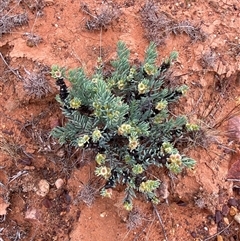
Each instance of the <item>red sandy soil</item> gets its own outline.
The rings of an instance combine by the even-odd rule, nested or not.
[[[197,161],[196,167],[177,176],[157,173],[163,182],[165,197],[157,207],[161,220],[151,204],[140,198],[134,204],[141,222],[134,225],[128,212],[123,209],[121,201],[125,191],[120,187],[114,190],[112,199],[102,198],[98,194],[90,207],[79,199],[79,193],[84,186],[94,178],[91,153],[74,152],[70,148],[65,149],[48,137],[51,129],[63,120],[59,106],[55,99],[58,89],[50,75],[46,76],[52,91],[42,98],[31,97],[23,86],[23,79],[28,77],[27,72],[32,73],[44,67],[50,67],[54,64],[68,68],[83,67],[87,72],[91,72],[100,54],[106,63],[116,55],[116,43],[120,40],[124,41],[131,50],[131,59],[143,59],[144,52],[150,41],[146,37],[140,12],[146,0],[122,0],[110,1],[90,0],[85,2],[93,14],[100,13],[102,8],[113,4],[119,8],[121,12],[118,18],[108,28],[101,31],[90,31],[84,26],[89,16],[80,9],[80,2],[73,0],[46,0],[42,12],[42,16],[36,18],[37,11],[35,6],[39,1],[28,0],[17,4],[17,0],[10,3],[14,12],[28,12],[29,24],[14,29],[0,38],[0,68],[1,72],[0,93],[0,240],[46,241],[50,240],[67,241],[120,241],[141,240],[156,241],[167,240],[172,241],[199,240],[226,240],[235,241],[240,240],[240,221],[236,219],[240,209],[239,185],[240,175],[240,166],[238,146],[240,139],[239,109],[237,105],[240,81],[240,0],[180,1],[175,0],[157,1],[156,6],[163,12],[167,13],[179,21],[188,20],[199,26],[206,35],[205,41],[192,42],[186,34],[170,34],[163,45],[158,46],[159,62],[168,56],[171,51],[176,50],[179,54],[179,59],[171,69],[173,78],[188,85],[190,89],[186,97],[182,99],[177,109],[179,113],[188,115],[191,121],[200,121],[205,134],[203,139],[197,141],[203,146],[189,147],[183,151]],[[42,42],[33,47],[27,42],[24,33],[34,33],[42,38]],[[201,58],[212,51],[215,57],[213,63],[203,64]],[[48,183],[44,194],[38,192],[40,179]],[[57,188],[55,183],[59,178],[64,182]]]

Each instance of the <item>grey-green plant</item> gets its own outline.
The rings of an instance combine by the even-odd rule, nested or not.
[[[194,160],[180,153],[178,146],[178,141],[183,136],[198,130],[198,126],[188,122],[186,116],[173,116],[169,110],[170,105],[174,105],[189,88],[185,85],[170,88],[165,82],[166,74],[169,69],[178,56],[178,52],[173,52],[158,67],[157,62],[157,45],[151,42],[145,53],[144,62],[135,65],[131,63],[129,50],[124,42],[118,42],[116,59],[111,62],[112,67],[111,71],[105,71],[104,64],[100,58],[94,72],[90,77],[82,68],[67,70],[56,65],[52,67],[52,76],[57,79],[57,83],[60,87],[60,93],[57,97],[67,121],[63,126],[55,127],[52,131],[52,136],[58,139],[59,143],[63,144],[67,143],[78,148],[90,148],[95,149],[95,175],[105,179],[105,184],[100,192],[102,196],[111,197],[113,188],[119,185],[125,186],[125,196],[123,202],[124,207],[128,210],[133,210],[133,199],[142,193],[148,201],[155,203],[159,202],[156,190],[161,186],[161,177],[156,178],[152,175],[157,168],[165,168],[176,175],[186,168],[193,168],[195,164]],[[67,87],[64,82],[64,78],[70,80],[71,86]]]

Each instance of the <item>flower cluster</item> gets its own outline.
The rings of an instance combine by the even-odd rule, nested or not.
[[[127,135],[131,133],[132,126],[129,124],[125,123],[121,125],[118,129],[118,135]]]
[[[106,179],[108,179],[110,177],[111,173],[111,169],[105,166],[99,166],[101,167],[97,167],[96,166],[95,171],[96,176],[101,176]]]
[[[78,109],[81,105],[81,100],[75,97],[71,100],[70,101],[70,107],[73,109]]]
[[[176,174],[180,173],[183,167],[182,166],[182,158],[180,154],[178,153],[174,154],[171,154],[169,158],[167,158],[168,163],[167,164],[168,167],[170,171]]]
[[[148,86],[149,82],[147,79],[143,79],[138,85],[138,94],[144,94],[148,92],[149,92],[149,84]]]
[[[142,165],[141,164],[137,164],[133,166],[132,171],[133,173],[137,175],[143,173],[144,171],[144,169]]]
[[[104,164],[106,159],[106,155],[104,154],[98,153],[95,158],[95,162],[96,161],[98,165],[100,165]]]
[[[100,192],[100,195],[104,197],[111,198],[112,196],[112,190],[113,189],[109,188],[108,189],[102,188]]]
[[[155,107],[155,110],[156,108],[159,112],[160,111],[164,109],[168,106],[168,102],[165,100],[164,100],[157,102],[157,103]]]
[[[79,147],[83,147],[86,143],[88,143],[90,139],[89,135],[83,135],[83,136],[77,139],[77,143]]]
[[[123,206],[127,211],[131,211],[133,208],[133,206],[132,202],[131,202],[127,200],[125,200],[123,204]]]
[[[186,127],[187,131],[198,131],[200,129],[199,125],[191,123],[186,123]]]
[[[129,140],[129,145],[128,146],[131,151],[133,151],[135,149],[139,146],[139,142],[137,138],[135,137],[130,137]]]
[[[93,142],[95,142],[99,141],[99,140],[102,136],[101,131],[96,127],[92,134],[92,138]]]
[[[151,193],[155,190],[160,186],[160,182],[157,180],[148,180],[145,182],[143,182],[140,184],[139,191],[145,193]]]
[[[157,73],[157,69],[156,66],[148,63],[146,63],[143,68],[144,68],[144,71],[150,76],[155,75]]]
[[[169,154],[173,153],[174,148],[173,145],[169,142],[164,142],[162,145],[161,150],[164,154],[165,153]]]

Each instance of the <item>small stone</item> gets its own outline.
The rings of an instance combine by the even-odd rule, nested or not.
[[[217,225],[213,225],[213,226],[209,228],[209,235],[211,236],[217,233]]]
[[[56,180],[55,183],[56,188],[59,189],[63,186],[64,182],[64,180],[60,178]]]
[[[7,208],[8,208],[10,204],[6,202],[3,198],[0,197],[0,215],[6,215],[7,213]]]
[[[240,224],[240,213],[238,213],[234,216],[234,220],[238,223]]]
[[[222,208],[222,212],[223,216],[227,216],[229,212],[230,209],[225,203]]]
[[[236,207],[232,206],[231,205],[229,213],[231,216],[235,216],[236,215],[238,210],[237,209]]]
[[[217,241],[223,241],[223,237],[221,235],[217,235]]]
[[[223,216],[221,211],[217,210],[216,209],[215,216],[215,220],[217,224],[223,219]]]
[[[38,220],[39,218],[39,213],[38,213],[36,208],[30,208],[26,211],[25,215],[25,219],[34,220]]]
[[[104,218],[105,217],[107,216],[106,212],[102,212],[100,215],[100,217]]]
[[[223,220],[225,224],[229,225],[229,219],[226,217],[224,217]]]
[[[38,184],[38,189],[36,193],[37,193],[37,195],[44,197],[48,194],[50,187],[49,183],[44,179],[42,179]]]
[[[190,233],[193,238],[196,238],[197,236],[196,232],[194,231]]]
[[[228,200],[228,205],[231,206],[237,207],[238,205],[238,203],[236,199],[232,198]]]

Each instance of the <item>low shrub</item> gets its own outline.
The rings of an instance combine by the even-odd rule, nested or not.
[[[186,93],[188,87],[184,85],[169,88],[164,82],[166,73],[178,56],[177,52],[172,52],[168,58],[159,66],[156,65],[157,55],[156,45],[152,42],[147,49],[143,63],[134,66],[129,60],[130,52],[124,42],[119,42],[117,48],[117,58],[111,62],[112,71],[104,71],[104,66],[100,58],[95,71],[91,76],[87,76],[82,68],[75,69],[67,71],[57,66],[52,67],[52,76],[57,79],[57,83],[60,87],[60,93],[57,97],[67,121],[64,126],[58,126],[52,130],[52,136],[58,139],[61,144],[68,143],[78,148],[93,148],[96,152],[95,159],[96,163],[95,174],[105,179],[105,184],[100,192],[102,196],[111,197],[113,188],[118,184],[126,186],[123,206],[128,210],[133,209],[133,200],[137,192],[143,194],[146,198],[154,203],[159,202],[156,192],[161,183],[161,177],[153,178],[152,172],[157,168],[166,168],[174,174],[178,174],[185,168],[191,168],[196,164],[194,160],[180,153],[178,149],[178,142],[182,137],[198,130],[198,126],[189,122],[185,116],[174,116],[169,110],[169,106],[178,101],[180,97]],[[71,85],[68,89],[63,78],[70,80]]]

